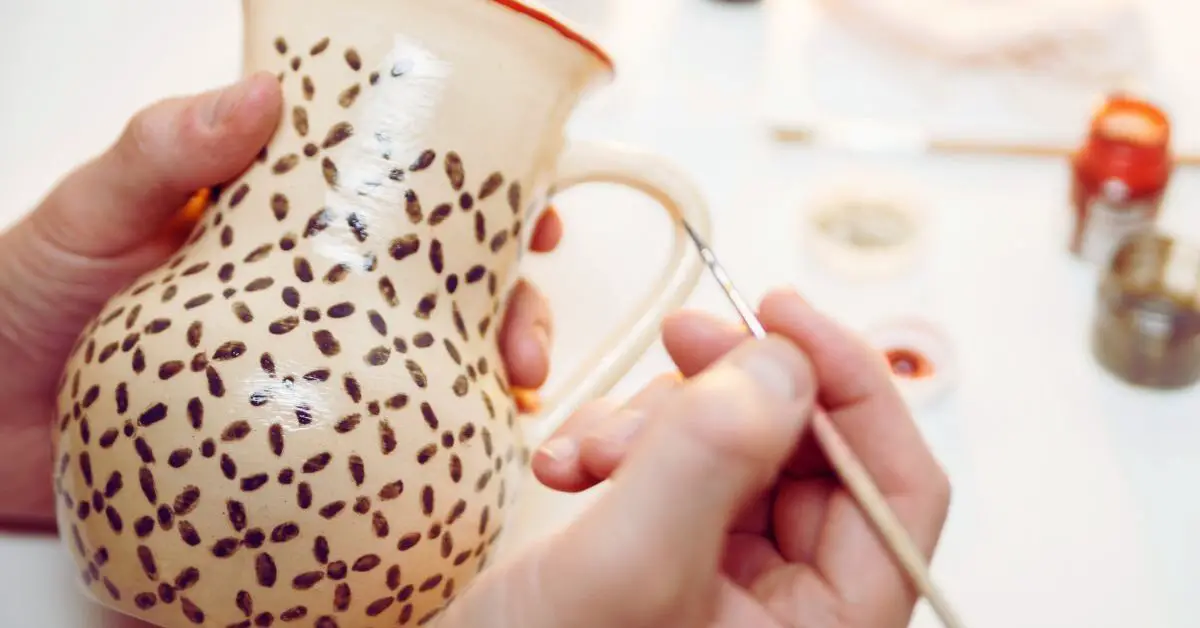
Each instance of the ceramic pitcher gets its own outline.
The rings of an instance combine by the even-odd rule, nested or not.
[[[578,373],[540,419],[518,419],[496,341],[503,305],[539,213],[553,193],[586,181],[616,182],[644,191],[707,236],[709,222],[700,197],[687,179],[658,158],[615,147],[567,141],[563,127],[581,95],[613,71],[606,53],[546,12],[514,0],[246,0],[245,68],[278,72],[286,100],[283,123],[253,166],[217,194],[181,252],[113,298],[80,338],[63,375],[55,424],[58,518],[62,536],[89,594],[104,605],[161,626],[323,626],[417,625],[430,621],[482,569],[506,521],[525,462],[526,426],[550,427],[579,402],[606,391],[654,337],[660,316],[682,302],[701,270],[677,228],[674,255],[649,299]]]

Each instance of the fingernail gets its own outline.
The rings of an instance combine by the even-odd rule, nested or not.
[[[796,399],[798,393],[796,383],[796,358],[788,354],[789,349],[771,340],[756,342],[749,350],[735,354],[735,365],[754,379],[763,390],[783,401],[791,401]]]
[[[577,455],[579,449],[577,444],[573,439],[563,436],[554,438],[546,442],[539,448],[539,452],[543,455],[557,462],[568,462],[574,459]]]
[[[217,127],[230,118],[240,103],[244,101],[253,89],[255,83],[254,77],[250,77],[221,90],[209,94],[201,107],[202,120],[210,127]]]

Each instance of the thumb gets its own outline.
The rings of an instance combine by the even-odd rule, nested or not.
[[[769,488],[795,447],[811,410],[816,386],[809,361],[793,343],[776,337],[744,343],[659,403],[613,478],[611,489],[561,535],[540,562],[543,604],[551,603],[557,616],[596,617],[595,625],[648,625],[655,619],[712,608],[719,565],[728,530],[743,508]]]
[[[110,149],[68,175],[35,210],[0,237],[0,301],[4,302],[2,326],[22,338],[21,349],[27,354],[32,380],[20,384],[40,392],[49,386],[78,332],[110,296],[142,273],[163,261],[178,244],[164,229],[196,190],[228,181],[244,171],[272,135],[280,117],[282,98],[277,80],[269,75],[254,75],[228,88],[193,96],[162,101],[138,113]]]
[[[156,235],[197,190],[232,179],[247,167],[273,134],[282,112],[279,82],[269,74],[256,74],[226,88],[188,97],[163,100],[134,115],[118,141],[108,150],[71,174],[52,192],[30,219],[43,237],[66,252],[90,258],[116,256]]]

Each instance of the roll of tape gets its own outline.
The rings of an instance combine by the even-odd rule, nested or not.
[[[871,280],[892,277],[909,271],[916,265],[924,252],[927,235],[927,204],[913,186],[879,176],[862,175],[843,179],[816,193],[804,209],[802,223],[804,245],[808,253],[821,265],[843,276],[858,280]]]

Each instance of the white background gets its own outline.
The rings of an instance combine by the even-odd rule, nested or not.
[[[712,203],[718,252],[743,291],[755,298],[774,285],[794,284],[819,305],[857,327],[909,312],[937,321],[954,340],[959,355],[960,383],[949,400],[918,412],[920,425],[955,483],[954,507],[934,566],[936,575],[971,627],[1192,627],[1200,625],[1200,496],[1200,392],[1156,394],[1131,390],[1101,372],[1086,349],[1096,273],[1066,256],[1066,166],[1055,161],[861,157],[772,145],[760,118],[763,15],[755,3],[727,6],[708,0],[560,0],[548,3],[564,10],[610,46],[621,70],[617,83],[582,109],[574,123],[576,136],[626,141],[659,151],[692,172]],[[10,221],[29,209],[63,172],[108,144],[132,112],[158,97],[208,88],[235,79],[240,66],[238,1],[129,0],[33,2],[0,2],[0,220]],[[559,318],[555,359],[560,376],[614,318],[612,311],[635,303],[649,284],[645,270],[665,260],[668,225],[662,213],[629,193],[597,186],[573,191],[559,200],[569,229],[553,264],[533,259],[528,272],[550,294]],[[875,288],[841,283],[814,265],[800,245],[798,219],[803,204],[832,177],[873,169],[906,179],[928,196],[935,242],[924,270],[908,280]],[[16,628],[89,625],[96,613],[75,594],[67,560],[52,540],[0,536],[0,625]],[[1173,229],[1200,238],[1200,180],[1194,172],[1178,174],[1163,219]],[[620,386],[624,394],[670,365],[657,346]],[[564,522],[587,497],[559,500],[530,535]],[[705,280],[691,304],[718,313],[730,313],[715,286]],[[605,241],[616,236],[628,242],[621,257],[610,257]],[[914,626],[936,626],[926,609],[919,610]],[[1180,3],[1179,29],[1197,24]],[[1195,49],[1174,51],[1194,61]]]

